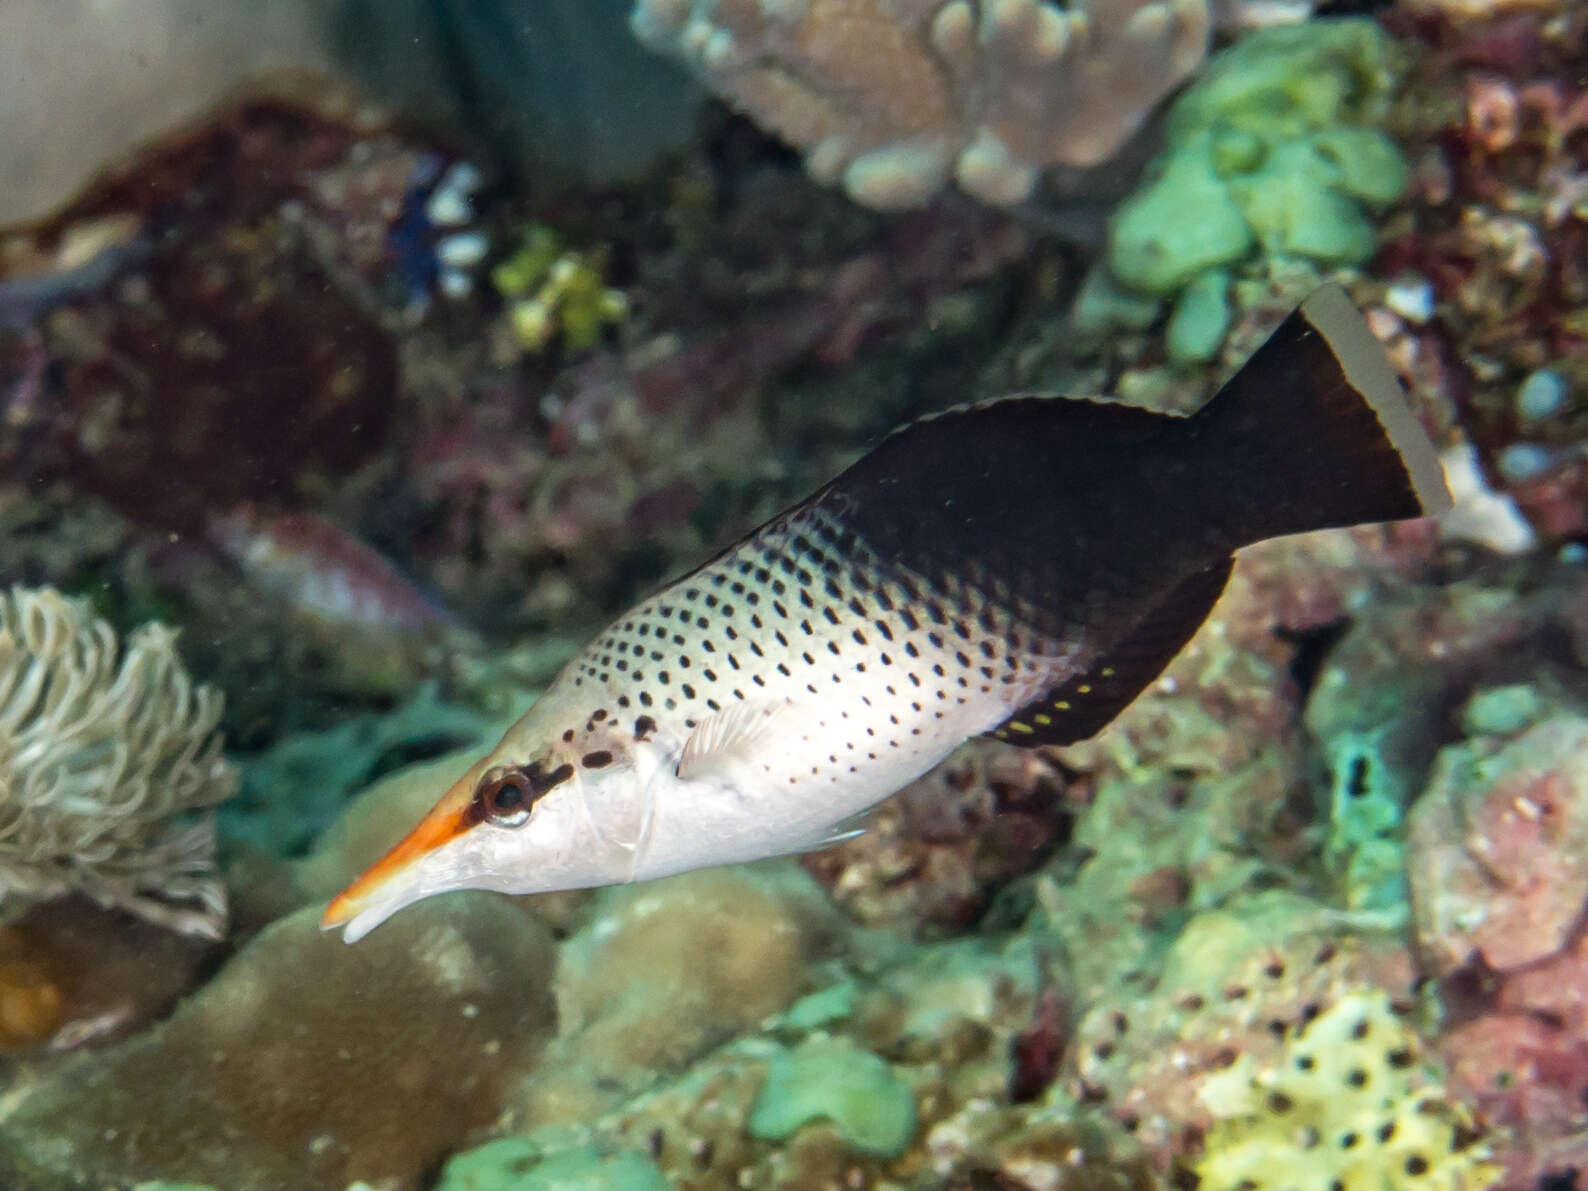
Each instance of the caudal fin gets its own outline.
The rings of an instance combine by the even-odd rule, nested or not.
[[[1220,461],[1219,477],[1226,486],[1228,524],[1241,543],[1310,530],[1433,515],[1451,506],[1436,450],[1411,411],[1382,348],[1342,288],[1330,284],[1309,296],[1192,420],[1213,457]]]

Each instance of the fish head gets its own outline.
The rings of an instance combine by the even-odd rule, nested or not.
[[[630,880],[641,855],[650,816],[650,783],[638,756],[606,754],[599,768],[559,743],[537,745],[533,709],[492,751],[469,768],[401,841],[330,902],[322,921],[322,928],[344,927],[344,940],[353,943],[403,907],[438,893],[472,889],[521,894],[598,886]]]

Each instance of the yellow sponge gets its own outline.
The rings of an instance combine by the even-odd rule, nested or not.
[[[1475,1191],[1493,1186],[1500,1177],[1465,1110],[1449,1101],[1432,1073],[1421,1064],[1418,1037],[1395,1016],[1383,991],[1350,994],[1295,1034],[1277,1067],[1258,1069],[1248,1056],[1207,1082],[1198,1095],[1217,1121],[1206,1135],[1203,1156],[1194,1167],[1201,1191]]]

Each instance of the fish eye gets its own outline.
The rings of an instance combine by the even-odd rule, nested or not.
[[[528,819],[534,800],[542,791],[537,789],[529,773],[517,767],[503,766],[488,771],[476,787],[475,796],[476,803],[490,822],[503,827],[517,827]]]

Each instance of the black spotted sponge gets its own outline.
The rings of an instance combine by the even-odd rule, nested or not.
[[[1294,1036],[1277,1066],[1259,1068],[1248,1056],[1204,1085],[1199,1096],[1215,1119],[1195,1168],[1199,1191],[1475,1191],[1494,1186],[1500,1176],[1467,1111],[1447,1098],[1433,1071],[1422,1064],[1419,1039],[1394,1013],[1384,992],[1378,990],[1348,995]]]

